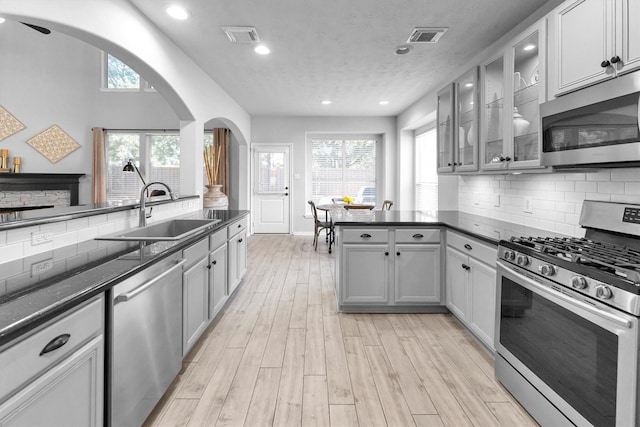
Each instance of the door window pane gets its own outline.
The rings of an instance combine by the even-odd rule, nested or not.
[[[434,129],[427,132],[420,134],[415,137],[416,153],[416,209],[431,214],[436,214],[438,207],[438,188],[437,159],[435,154],[437,151],[437,131]]]
[[[258,192],[263,193],[282,193],[285,187],[285,153],[260,152],[259,155],[258,188]]]

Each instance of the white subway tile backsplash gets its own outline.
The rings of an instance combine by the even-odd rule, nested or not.
[[[575,192],[593,193],[598,192],[598,183],[596,182],[592,182],[583,181],[579,182],[575,182]]]
[[[625,190],[624,191],[625,186],[623,182],[598,182],[598,193],[619,194],[624,194]]]

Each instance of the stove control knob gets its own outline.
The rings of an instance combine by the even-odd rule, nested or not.
[[[516,256],[515,252],[510,250],[506,250],[503,255],[503,258],[508,261],[514,261],[516,257]]]
[[[603,285],[600,285],[596,286],[596,296],[601,299],[606,300],[612,298],[613,295],[611,289],[608,287]]]
[[[547,276],[554,276],[557,272],[557,270],[555,266],[551,265],[545,265],[547,264],[539,266],[539,271],[542,275]]]
[[[573,276],[571,279],[571,286],[576,289],[585,289],[588,285],[587,281],[584,277],[578,276]]]
[[[525,255],[519,254],[516,259],[516,263],[520,266],[524,267],[528,265],[529,265],[530,262],[529,257]]]

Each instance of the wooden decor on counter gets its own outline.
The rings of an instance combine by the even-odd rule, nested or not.
[[[54,125],[26,141],[30,145],[34,148],[50,161],[54,164],[71,153],[81,146],[59,127]]]
[[[11,114],[4,108],[0,105],[0,141],[18,132],[23,129],[25,129],[25,125],[23,124],[16,118]]]

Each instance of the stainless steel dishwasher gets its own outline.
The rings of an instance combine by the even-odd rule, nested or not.
[[[179,253],[114,286],[112,296],[111,370],[110,425],[114,427],[134,426],[140,427],[181,369],[182,355],[182,266],[184,262]]]

